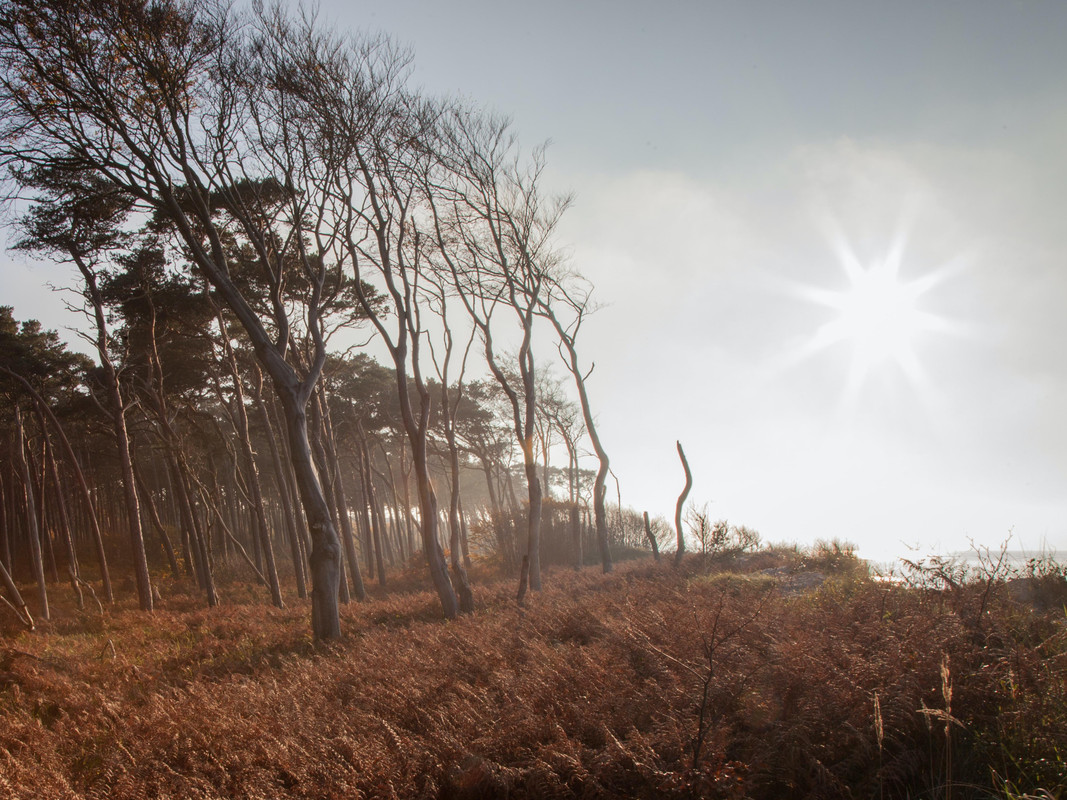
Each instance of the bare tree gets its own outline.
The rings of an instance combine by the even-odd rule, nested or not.
[[[594,516],[598,546],[600,550],[603,572],[611,572],[613,566],[608,539],[606,507],[606,480],[610,470],[610,460],[602,444],[589,400],[586,383],[593,366],[583,373],[577,353],[576,342],[580,328],[590,308],[590,292],[576,275],[571,275],[567,286],[561,279],[554,282],[540,304],[540,313],[548,319],[557,333],[560,353],[575,382],[587,433],[598,459],[598,469],[594,483],[593,496]],[[565,324],[561,316],[563,308],[570,313],[570,321]]]
[[[542,295],[558,266],[558,256],[550,244],[559,219],[569,203],[569,197],[547,202],[540,193],[540,179],[544,166],[544,149],[537,149],[530,163],[524,163],[516,156],[516,146],[506,121],[459,109],[450,118],[442,155],[446,168],[429,193],[439,254],[452,278],[453,286],[481,337],[488,367],[511,404],[515,435],[522,453],[529,499],[527,549],[530,589],[541,590],[540,543],[542,492],[535,455],[536,381],[533,335]],[[503,323],[498,312],[509,313],[519,340],[516,361],[519,380],[510,379],[496,351],[494,333]]]
[[[336,171],[322,187],[337,239],[322,248],[352,273],[357,302],[387,348],[394,365],[401,423],[411,448],[412,463],[419,500],[419,523],[424,554],[446,618],[457,616],[459,608],[439,540],[438,503],[429,470],[430,415],[432,399],[422,371],[422,350],[428,334],[423,325],[425,240],[417,225],[417,213],[423,202],[423,183],[417,178],[428,155],[427,142],[433,135],[439,109],[404,89],[403,57],[394,51],[388,61],[379,61],[380,80],[369,88],[351,51],[339,50],[328,63],[329,79],[318,78],[306,88],[329,143],[328,157],[336,161]],[[387,298],[388,310],[377,305],[367,287],[374,286]],[[371,107],[382,119],[367,121]]]
[[[684,470],[686,480],[683,490],[678,499],[676,506],[675,522],[677,538],[677,544],[674,562],[676,566],[680,565],[684,556],[685,548],[685,541],[682,523],[682,513],[685,501],[692,487],[693,482],[691,472],[680,441],[676,442],[678,454]]]
[[[448,316],[448,286],[444,281],[428,279],[434,302],[430,305],[436,312],[441,324],[443,344],[440,355],[433,345],[433,339],[428,340],[434,365],[440,384],[440,398],[439,414],[447,448],[450,483],[450,499],[448,513],[450,540],[450,561],[457,588],[461,611],[468,614],[474,611],[473,596],[467,571],[462,555],[465,544],[465,537],[462,523],[460,450],[455,423],[464,397],[464,377],[476,330],[472,327],[462,354],[455,384],[450,386],[449,373],[455,344],[453,331]]]

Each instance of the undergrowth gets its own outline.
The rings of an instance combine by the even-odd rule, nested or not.
[[[325,648],[310,642],[303,605],[278,610],[233,599],[218,609],[200,609],[175,585],[150,617],[120,605],[102,614],[61,605],[34,635],[9,629],[0,643],[0,796],[20,800],[60,798],[276,798],[439,797],[980,798],[1067,795],[1067,637],[1063,613],[1018,600],[1004,581],[989,585],[965,576],[954,588],[916,577],[911,583],[875,581],[846,547],[828,545],[811,552],[759,551],[711,563],[694,556],[679,569],[634,562],[607,576],[561,569],[546,575],[546,590],[516,608],[510,581],[476,585],[477,614],[445,623],[429,592],[396,592],[343,608],[343,641]]]

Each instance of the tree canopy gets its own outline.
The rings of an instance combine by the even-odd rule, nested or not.
[[[599,442],[574,344],[589,292],[555,247],[555,226],[569,203],[542,190],[543,148],[524,156],[507,121],[461,103],[425,96],[409,83],[409,56],[386,38],[327,32],[311,13],[274,4],[240,10],[216,0],[124,0],[120,2],[4,0],[0,5],[0,169],[24,207],[20,248],[79,266],[86,309],[95,321],[96,367],[65,352],[58,340],[24,323],[19,337],[9,310],[4,335],[56,362],[9,361],[26,379],[66,375],[68,402],[83,401],[75,426],[94,460],[93,481],[117,468],[105,528],[126,519],[134,552],[148,530],[171,571],[188,571],[215,604],[219,560],[237,558],[269,587],[276,606],[284,602],[280,573],[291,571],[300,596],[310,580],[313,631],[320,640],[339,636],[338,602],[364,595],[361,568],[379,573],[421,552],[446,617],[471,608],[466,570],[472,551],[494,553],[513,568],[524,555],[534,590],[541,584],[543,494],[550,481],[549,454],[567,397],[538,402],[548,365],[534,355],[556,342],[580,393],[583,426],[569,428],[567,535],[581,551],[579,437],[588,434],[601,464],[593,502],[604,569],[610,568],[603,497],[607,458]],[[143,608],[150,609],[149,556],[135,553]],[[359,348],[373,338],[389,357],[384,367]],[[99,436],[116,441],[115,460],[87,444]],[[47,516],[35,537],[47,543],[57,521]],[[63,469],[39,492],[63,493]],[[25,448],[51,435],[40,423]],[[441,492],[449,493],[447,525],[441,524]],[[16,518],[26,513],[12,498],[6,508]],[[275,547],[289,554],[288,565],[276,564]],[[513,520],[526,516],[522,542]]]

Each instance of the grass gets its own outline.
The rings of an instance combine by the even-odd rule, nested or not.
[[[122,602],[102,615],[58,602],[53,619],[32,635],[9,628],[0,642],[0,796],[19,800],[60,798],[647,797],[796,798],[966,798],[1062,796],[1067,790],[1067,639],[1063,612],[1039,613],[978,581],[951,592],[872,581],[846,548],[825,547],[814,552],[761,552],[710,567],[694,555],[680,570],[633,561],[610,575],[561,569],[546,574],[545,590],[517,609],[510,580],[476,585],[476,615],[445,623],[430,592],[398,591],[343,609],[343,641],[325,648],[310,642],[307,607],[294,601],[283,611],[250,601],[258,593],[241,588],[219,609],[203,609],[181,584],[164,588],[159,610],[147,617]],[[795,579],[818,571],[818,583]]]

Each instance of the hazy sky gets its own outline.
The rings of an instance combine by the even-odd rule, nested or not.
[[[525,144],[549,140],[550,185],[577,194],[561,235],[575,266],[595,283],[603,308],[589,321],[583,351],[597,363],[589,388],[626,504],[670,516],[683,479],[673,443],[681,438],[694,472],[693,498],[717,517],[758,528],[767,541],[848,538],[870,559],[967,548],[969,540],[996,547],[1013,530],[1015,547],[1067,549],[1067,223],[1067,2],[681,2],[437,0],[334,1],[321,6],[324,18],[345,28],[385,31],[414,50],[415,82],[432,91],[457,94],[512,115]],[[69,324],[36,289],[50,273],[18,264],[5,268],[5,298],[20,319],[36,315],[52,327]],[[869,299],[853,287],[887,261],[900,271]]]

